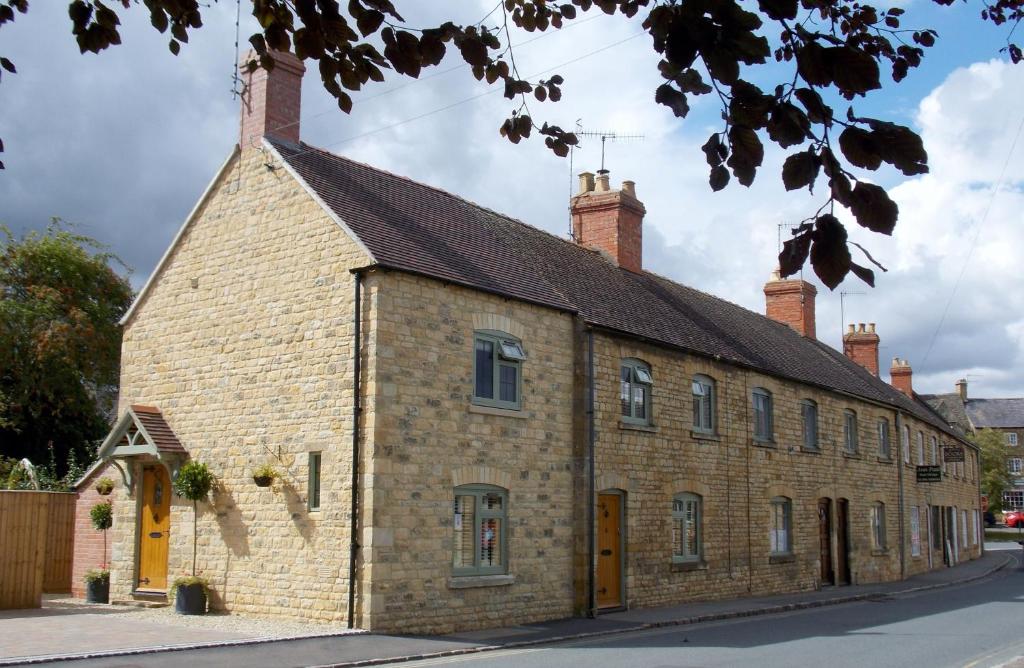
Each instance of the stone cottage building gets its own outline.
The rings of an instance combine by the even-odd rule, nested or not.
[[[613,190],[608,174],[583,174],[572,204],[573,240],[562,239],[445,192],[300,143],[299,86],[303,65],[281,55],[273,73],[256,72],[247,83],[240,144],[216,175],[124,319],[120,421],[100,452],[121,474],[115,500],[112,597],[164,597],[168,582],[191,565],[192,508],[167,490],[172,475],[187,457],[207,463],[219,479],[209,504],[200,505],[198,560],[218,609],[348,622],[374,631],[443,632],[641,607],[897,579],[979,556],[977,453],[912,393],[910,366],[894,366],[895,388],[877,377],[877,335],[851,333],[852,359],[815,340],[813,287],[804,281],[772,279],[765,287],[768,318],[642,269],[642,221],[645,211],[632,182]],[[918,483],[917,468],[937,464],[938,444],[959,446],[965,464]],[[272,488],[256,487],[251,474],[260,463],[274,466],[281,476]]]
[[[982,429],[991,429],[1002,434],[1010,455],[1005,463],[1013,483],[1012,488],[1004,491],[1002,497],[1002,508],[1006,510],[1013,509],[1024,509],[1024,452],[1021,447],[1024,442],[1024,398],[973,398],[968,396],[968,380],[960,379],[955,383],[956,391],[948,394],[922,395],[923,399],[935,410],[944,417],[953,429],[966,434],[973,434]]]

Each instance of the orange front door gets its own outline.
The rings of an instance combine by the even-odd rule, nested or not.
[[[597,577],[597,604],[599,608],[617,608],[623,606],[622,587],[622,497],[618,494],[598,494],[597,546],[598,550]]]
[[[170,520],[170,501],[171,491],[169,477],[166,469],[160,465],[143,468],[140,528],[138,579],[137,589],[148,591],[167,591],[167,567]]]

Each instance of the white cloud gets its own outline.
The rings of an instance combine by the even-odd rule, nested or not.
[[[219,3],[204,11],[206,24],[176,58],[167,53],[166,38],[153,32],[139,7],[123,13],[125,43],[98,56],[78,55],[59,4],[36,3],[29,14],[4,29],[5,53],[19,65],[19,75],[5,76],[0,91],[6,110],[0,121],[8,170],[0,175],[4,221],[19,227],[43,227],[51,214],[86,223],[85,231],[113,245],[143,280],[237,137],[237,103],[230,94],[234,41],[234,8]],[[898,354],[915,364],[917,389],[950,392],[957,377],[972,373],[972,394],[1024,396],[1024,298],[1017,292],[1024,204],[1020,181],[1023,138],[1007,168],[1009,179],[981,224],[1024,106],[1024,69],[991,62],[957,69],[919,105],[917,120],[931,158],[932,173],[902,183],[892,190],[902,213],[892,240],[852,226],[850,233],[890,269],[873,291],[852,278],[840,290],[865,293],[846,298],[846,322],[878,322],[883,361]],[[762,312],[762,286],[774,267],[779,223],[790,225],[811,214],[820,200],[785,192],[778,177],[782,156],[772,150],[751,189],[732,184],[723,193],[711,194],[700,146],[720,126],[715,98],[696,99],[690,116],[682,122],[653,102],[657,58],[637,19],[630,22],[595,14],[569,29],[544,35],[518,34],[516,56],[524,74],[553,69],[565,77],[564,98],[557,104],[530,104],[535,118],[568,127],[644,134],[643,141],[608,142],[606,159],[614,183],[631,178],[647,208],[645,248],[647,268]],[[536,138],[516,147],[497,136],[500,122],[515,105],[496,92],[459,104],[491,89],[462,70],[438,74],[460,62],[456,56],[415,83],[397,76],[356,96],[355,113],[346,117],[323,91],[313,68],[303,87],[303,138],[308,142],[442,188],[561,235],[567,231],[571,165],[548,152]],[[819,286],[818,336],[835,347],[840,345],[839,295]],[[418,2],[409,24],[422,25],[453,7],[474,22],[493,7],[493,0],[442,6]],[[923,357],[966,259],[976,229],[981,233],[954,301],[926,362]],[[572,171],[597,170],[601,141],[590,138],[574,153]],[[243,41],[253,26],[242,25]]]

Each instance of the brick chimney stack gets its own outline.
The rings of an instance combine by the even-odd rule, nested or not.
[[[865,329],[865,323],[859,323],[856,329],[854,324],[850,324],[847,332],[843,338],[845,355],[858,364],[862,366],[875,376],[879,376],[879,366],[878,353],[880,340],[875,330],[875,323],[869,323]]]
[[[766,302],[766,317],[776,321],[788,325],[800,334],[811,339],[816,339],[815,316],[815,302],[817,290],[813,285],[801,279],[782,279],[779,270],[775,270],[771,280],[763,286]]]
[[[634,181],[623,181],[620,190],[611,190],[608,170],[603,170],[596,176],[588,172],[579,174],[579,194],[571,199],[571,210],[573,237],[578,244],[601,251],[620,267],[636,273],[642,272],[642,221],[646,211],[644,206],[636,197]]]
[[[257,56],[251,50],[241,61],[243,86],[241,114],[240,145],[243,150],[258,146],[265,135],[295,143],[299,143],[300,131],[299,122],[301,102],[301,83],[305,68],[301,60],[292,54],[270,51],[275,63],[273,70],[269,72],[261,67],[251,73],[245,72],[244,64]]]
[[[961,400],[965,402],[968,400],[968,383],[965,378],[957,381],[956,386],[957,392]]]
[[[913,398],[912,377],[912,370],[908,361],[898,358],[894,358],[890,370],[891,385],[896,389],[904,393],[909,397]]]

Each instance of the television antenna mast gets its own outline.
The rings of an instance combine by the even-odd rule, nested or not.
[[[605,153],[606,143],[609,139],[614,141],[625,140],[643,140],[645,137],[641,134],[629,134],[619,133],[612,131],[584,131],[580,130],[575,133],[578,137],[593,137],[601,139],[601,160],[600,173],[605,173]]]

